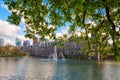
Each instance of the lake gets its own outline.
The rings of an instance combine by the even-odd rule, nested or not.
[[[120,80],[120,63],[117,63],[113,61],[107,61],[103,62],[100,64],[96,61],[88,60],[76,59],[72,59],[60,60],[56,61],[48,59],[44,59],[31,57],[27,58],[13,58],[15,57],[8,58],[4,57],[0,57],[0,80]]]

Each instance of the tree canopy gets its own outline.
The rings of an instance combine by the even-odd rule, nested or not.
[[[78,38],[84,39],[84,40],[87,44],[87,48],[89,51],[95,47],[95,46],[99,46],[96,51],[105,52],[105,47],[108,47],[109,43],[108,44],[108,40],[111,40],[113,45],[112,48],[115,57],[120,55],[120,50],[119,52],[120,46],[120,0],[28,0],[30,1],[24,0],[5,0],[5,4],[9,5],[8,6],[8,9],[13,13],[8,17],[8,21],[14,24],[19,25],[21,18],[24,18],[25,20],[27,30],[26,31],[26,37],[28,37],[33,38],[35,34],[37,34],[44,38],[47,36],[48,36],[53,39],[56,39],[56,36],[55,31],[60,27],[61,27],[65,26],[66,22],[70,24],[69,28],[70,28],[69,32],[70,34],[74,34],[77,29],[84,30],[86,31],[83,33],[80,34],[82,35]],[[92,37],[88,37],[90,33]],[[53,27],[49,27],[50,25],[55,26]]]

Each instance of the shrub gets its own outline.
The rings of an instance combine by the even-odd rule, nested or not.
[[[29,54],[23,51],[16,47],[12,46],[8,45],[10,46],[6,46],[4,47],[0,46],[0,56],[29,56]]]
[[[0,46],[0,55],[2,55],[6,52],[5,51],[4,47]]]

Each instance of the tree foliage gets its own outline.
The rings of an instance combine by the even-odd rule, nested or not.
[[[69,29],[70,27],[70,33],[74,34],[77,29],[85,30],[84,35],[82,32],[81,35],[79,38],[84,40],[86,43],[86,49],[88,52],[92,50],[95,51],[100,51],[100,53],[103,53],[104,52],[106,47],[109,45],[108,40],[112,40],[113,44],[113,52],[115,56],[115,57],[120,55],[120,50],[119,52],[120,47],[118,43],[120,43],[120,0],[28,0],[30,1],[24,0],[5,0],[5,4],[9,5],[8,6],[8,9],[12,11],[12,16],[11,14],[8,18],[8,21],[17,25],[20,23],[22,16],[25,20],[27,30],[26,31],[26,37],[28,37],[33,38],[35,34],[37,34],[44,38],[47,36],[50,36],[50,38],[55,39],[56,39],[55,31],[60,27],[64,26],[67,24],[65,23],[70,23]],[[88,24],[87,23],[90,22],[94,22],[95,25],[92,25],[92,23]],[[54,29],[53,27],[49,28],[49,24],[50,25],[54,26]],[[93,35],[91,36],[93,37],[89,37],[89,34]],[[96,49],[95,47],[98,47],[99,45],[99,50],[98,48]]]
[[[1,46],[0,47],[0,56],[12,56],[10,57],[14,56],[13,57],[17,56],[15,57],[24,56],[29,56],[29,54],[23,51],[18,48],[8,44],[9,45],[3,46],[5,47]]]

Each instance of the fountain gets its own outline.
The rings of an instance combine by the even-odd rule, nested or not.
[[[65,58],[63,54],[64,53],[60,53],[58,57],[63,60],[65,60]]]
[[[63,54],[61,52],[58,56],[57,53],[57,46],[54,46],[54,53],[49,55],[49,58],[55,60],[56,62],[58,58],[61,57],[61,59],[65,59]]]
[[[57,48],[58,47],[54,46],[54,53],[49,55],[50,60],[51,58],[56,61],[57,61]]]

